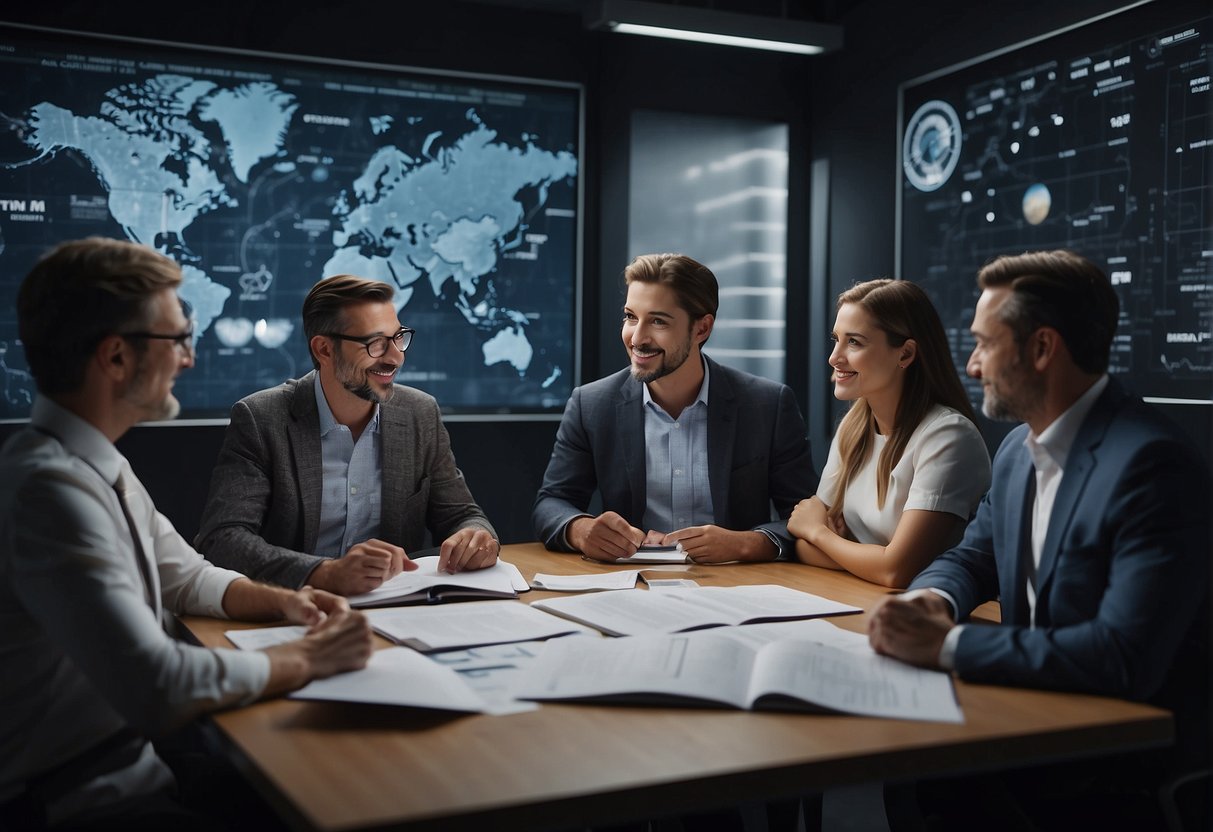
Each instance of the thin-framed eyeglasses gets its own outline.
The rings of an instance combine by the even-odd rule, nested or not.
[[[187,355],[192,355],[194,348],[194,334],[192,326],[184,332],[177,334],[166,334],[147,332],[129,332],[119,333],[121,337],[126,338],[161,340],[172,341],[177,348]]]
[[[382,357],[387,351],[389,343],[393,344],[397,350],[403,353],[407,350],[415,333],[414,329],[402,326],[393,336],[378,335],[362,337],[335,333],[326,333],[327,337],[361,344],[366,350],[369,357],[374,358]]]
[[[126,332],[118,333],[121,337],[126,338],[160,340],[166,340],[170,341],[187,356],[192,356],[194,352],[194,320],[192,312],[192,307],[185,299],[178,298],[182,312],[189,324],[184,332],[173,334],[156,333],[145,331]]]

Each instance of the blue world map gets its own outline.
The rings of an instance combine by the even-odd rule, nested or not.
[[[5,112],[24,111],[7,139],[0,165],[0,190],[31,197],[1,205],[1,291],[14,294],[23,271],[46,246],[88,233],[119,236],[154,247],[180,262],[184,279],[180,294],[194,314],[197,367],[178,382],[178,395],[189,415],[222,416],[237,398],[311,369],[297,313],[311,284],[333,274],[349,273],[393,284],[401,320],[419,331],[400,379],[433,393],[448,412],[558,411],[571,389],[576,252],[576,95],[528,97],[543,107],[518,106],[528,95],[453,85],[369,85],[366,78],[244,72],[248,80],[232,81],[232,70],[163,71],[122,83],[63,61],[57,74],[44,68],[43,85],[0,95]],[[13,322],[0,317],[0,371],[3,375],[3,416],[25,416],[33,388],[22,367]],[[10,209],[42,208],[36,223]]]

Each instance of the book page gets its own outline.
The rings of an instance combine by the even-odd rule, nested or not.
[[[789,619],[862,612],[860,608],[844,604],[805,592],[778,585],[756,585],[731,587],[703,587],[685,590],[696,604],[713,613],[720,624],[739,624],[766,619]]]
[[[737,624],[757,618],[797,618],[858,612],[858,608],[781,586],[763,586],[674,588],[657,592],[630,590],[597,595],[543,600],[532,603],[538,608],[591,626],[613,635],[639,635],[677,632],[703,627]]]
[[[749,701],[762,703],[764,698],[784,696],[836,711],[870,716],[961,723],[964,719],[955,697],[950,674],[921,669],[875,653],[869,649],[867,653],[810,641],[780,641],[762,647],[755,662]]]
[[[707,635],[737,640],[756,648],[777,641],[812,641],[833,646],[840,649],[868,654],[872,652],[867,635],[843,629],[825,619],[811,619],[760,623],[716,628],[686,634],[690,636]]]
[[[630,701],[664,701],[664,697],[701,700],[745,708],[749,678],[755,654],[747,645],[728,639],[692,638],[682,635],[610,639],[562,639],[547,642],[528,677],[514,693],[520,698],[545,700],[554,699],[590,699],[620,697]]]
[[[538,710],[538,703],[516,698],[514,691],[529,678],[531,668],[544,648],[546,642],[522,642],[440,652],[428,656],[433,661],[450,668],[485,701],[487,714],[500,715]]]
[[[533,607],[589,625],[611,635],[641,635],[671,633],[686,629],[722,623],[717,616],[682,597],[689,590],[655,593],[645,590],[633,589],[532,602]]]
[[[544,639],[577,632],[599,634],[584,626],[537,610],[516,601],[490,601],[450,606],[397,607],[368,610],[366,614],[375,630],[389,639],[422,651],[432,651]]]
[[[294,699],[336,701],[405,706],[457,711],[480,712],[486,710],[486,703],[452,670],[408,648],[391,647],[374,652],[366,668],[314,681],[288,696]]]

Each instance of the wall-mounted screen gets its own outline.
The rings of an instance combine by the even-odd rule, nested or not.
[[[923,284],[939,307],[961,372],[974,343],[968,331],[977,296],[976,271],[995,255],[1068,247],[1103,267],[1120,294],[1121,321],[1113,346],[1110,370],[1147,398],[1208,402],[1213,391],[1213,99],[1210,89],[1213,21],[1206,3],[1184,0],[1141,4],[1033,42],[907,83],[901,90],[899,276]],[[975,402],[981,394],[971,379]]]
[[[186,417],[221,419],[239,397],[312,369],[300,321],[301,301],[317,279],[349,272],[395,285],[401,321],[418,330],[397,381],[426,390],[454,415],[559,414],[576,381],[578,354],[581,92],[577,86],[198,48],[0,25],[0,419],[27,416],[34,390],[17,335],[13,300],[22,278],[42,252],[61,241],[97,234],[151,245],[181,263],[185,280],[180,292],[195,314],[196,367],[181,376],[175,389]]]

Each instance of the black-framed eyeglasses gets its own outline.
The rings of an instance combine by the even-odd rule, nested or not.
[[[122,338],[133,338],[171,341],[186,354],[192,354],[194,334],[192,327],[183,333],[175,334],[165,334],[146,332],[131,332],[119,333]]]
[[[327,337],[361,344],[366,350],[369,357],[374,358],[382,357],[387,351],[389,342],[401,353],[406,352],[416,331],[409,327],[402,327],[392,336],[377,335],[364,337],[352,336],[336,333],[327,333]]]

